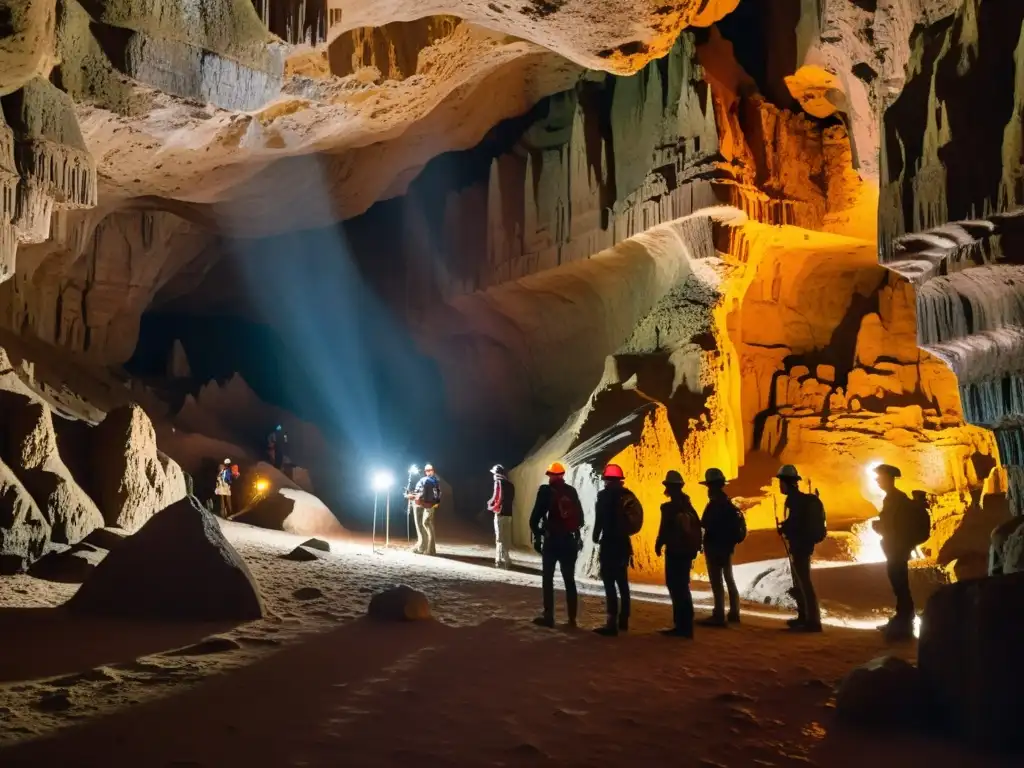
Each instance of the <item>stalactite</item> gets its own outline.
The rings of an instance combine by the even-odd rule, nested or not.
[[[305,43],[312,45],[318,45],[326,42],[328,29],[327,18],[327,0],[252,0],[258,15],[272,33],[293,45]]]

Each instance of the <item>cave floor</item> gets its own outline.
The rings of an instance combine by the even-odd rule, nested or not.
[[[0,581],[0,630],[6,651],[0,659],[0,766],[218,766],[529,765],[550,760],[567,765],[670,764],[700,766],[864,765],[997,766],[1005,763],[964,752],[954,745],[923,736],[856,731],[836,722],[832,688],[852,666],[888,652],[912,658],[914,645],[887,648],[878,632],[831,626],[821,636],[790,636],[770,611],[751,611],[741,628],[699,631],[694,642],[671,640],[656,633],[668,620],[669,608],[653,588],[636,602],[630,635],[608,640],[586,631],[542,630],[529,623],[539,607],[538,578],[529,567],[502,573],[481,565],[474,546],[442,547],[443,558],[423,558],[401,551],[372,555],[366,542],[349,542],[316,562],[296,563],[280,559],[299,538],[227,523],[225,529],[260,581],[274,618],[243,625],[171,626],[71,620],[53,608],[75,589],[21,576]],[[372,592],[399,581],[428,593],[438,622],[382,626],[359,619]],[[604,604],[588,584],[582,602],[584,627],[600,624]],[[319,589],[320,597],[299,600],[298,589]]]

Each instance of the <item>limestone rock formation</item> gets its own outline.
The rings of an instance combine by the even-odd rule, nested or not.
[[[907,661],[896,657],[886,656],[871,661],[855,668],[842,680],[836,691],[836,712],[842,718],[858,725],[893,728],[921,723],[926,706],[918,669]]]
[[[9,467],[0,461],[0,573],[12,573],[22,571],[43,555],[47,547],[50,531],[50,526],[32,498]]]
[[[345,536],[345,530],[334,514],[316,496],[294,488],[282,487],[272,491],[233,517],[233,521],[305,536],[322,536],[332,538]]]
[[[105,524],[104,518],[94,502],[78,484],[60,456],[50,408],[44,404],[13,393],[1,392],[0,405],[6,424],[3,446],[3,457],[9,467],[16,468],[21,481],[50,525],[50,537],[54,543],[74,545]]]
[[[155,512],[185,498],[185,483],[183,474],[176,463],[158,452],[153,424],[139,405],[132,404],[113,411],[94,429],[91,442],[92,483],[93,493],[108,525],[121,527],[131,532],[138,530]]]
[[[190,621],[251,620],[262,618],[266,611],[258,585],[242,559],[225,538],[215,518],[191,498],[183,498],[152,517],[141,528],[107,556],[67,604],[73,612],[86,615]]]
[[[1021,745],[1015,734],[1017,692],[1024,683],[1024,672],[1017,660],[1024,633],[1024,615],[1010,607],[1018,605],[1024,596],[1024,574],[1016,574],[963,581],[942,588],[929,600],[923,615],[918,650],[918,664],[927,696],[934,702],[943,728],[982,749],[1020,751]]]
[[[168,375],[173,378],[181,378],[186,379],[191,377],[191,370],[187,356],[180,340],[175,340],[170,354],[168,358]]]
[[[369,618],[381,621],[401,622],[429,620],[431,616],[429,601],[424,594],[405,585],[399,585],[377,593],[371,598],[367,612]]]

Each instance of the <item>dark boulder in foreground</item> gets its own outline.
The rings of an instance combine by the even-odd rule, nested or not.
[[[399,585],[375,594],[371,599],[368,609],[368,616],[372,619],[384,621],[412,621],[429,620],[431,616],[429,601],[424,594],[405,585]]]
[[[132,618],[205,621],[258,619],[265,615],[265,607],[257,584],[243,560],[225,538],[214,516],[201,507],[195,497],[186,497],[158,513],[106,557],[67,605],[75,613]]]
[[[919,724],[924,716],[922,691],[918,669],[907,661],[894,657],[888,656],[875,659],[852,670],[840,684],[836,692],[836,710],[840,717],[857,725],[880,727],[909,726]]]
[[[942,730],[986,751],[1021,751],[1024,746],[1019,734],[1021,693],[1024,689],[1024,665],[1021,661],[1024,634],[1024,572],[963,581],[940,588],[929,600],[923,617],[918,652],[918,664],[926,694],[936,709]]]

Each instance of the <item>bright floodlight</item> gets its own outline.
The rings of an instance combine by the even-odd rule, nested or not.
[[[266,479],[260,478],[255,482],[255,488],[257,492],[262,493],[266,491],[269,487],[269,483]]]
[[[376,471],[372,478],[372,487],[374,491],[379,492],[387,489],[393,484],[393,477],[390,472],[384,471]]]
[[[415,464],[410,466],[409,470],[409,474],[419,474],[420,470]]]

